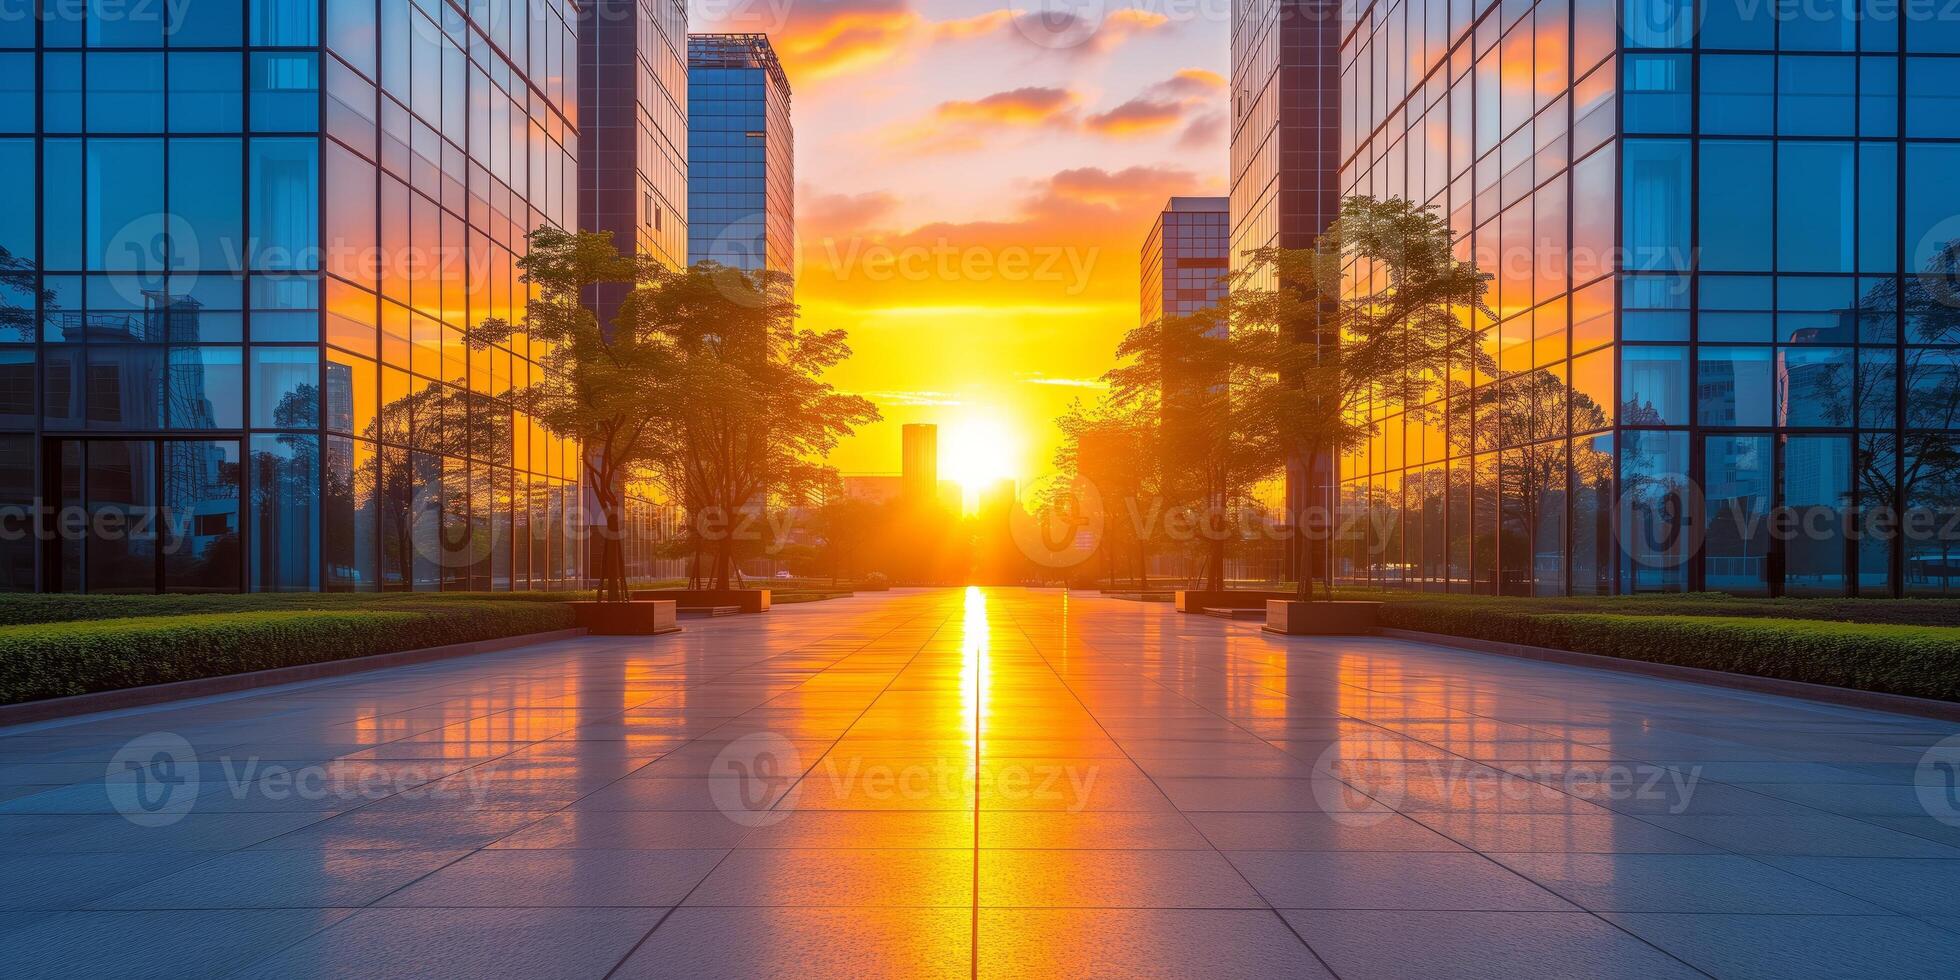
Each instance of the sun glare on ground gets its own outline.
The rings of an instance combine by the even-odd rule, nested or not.
[[[940,473],[946,478],[956,481],[961,488],[965,508],[970,512],[976,509],[979,496],[1001,480],[1013,477],[1020,446],[1013,432],[996,418],[982,416],[963,419],[947,427],[940,442],[938,457]]]

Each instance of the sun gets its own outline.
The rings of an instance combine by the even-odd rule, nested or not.
[[[958,482],[970,506],[977,495],[998,481],[1013,476],[1019,445],[1012,431],[993,416],[970,416],[953,423],[943,433],[938,453],[939,468],[943,477]]]

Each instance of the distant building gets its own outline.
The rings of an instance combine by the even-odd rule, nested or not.
[[[795,252],[793,143],[790,84],[765,34],[693,34],[688,39],[688,254],[691,262],[710,260],[743,270],[792,273]]]
[[[904,497],[915,503],[930,502],[938,496],[937,426],[932,424],[907,424],[902,427],[902,472]]]
[[[1229,197],[1172,197],[1154,222],[1141,250],[1140,324],[1151,324],[1166,315],[1178,316],[1192,314],[1217,303],[1227,292],[1222,278],[1229,272],[1228,233]]]

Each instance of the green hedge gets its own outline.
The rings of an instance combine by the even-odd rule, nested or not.
[[[293,602],[289,608],[228,609],[238,600],[277,600],[267,596],[49,597],[59,599],[139,600],[145,612],[118,617],[0,626],[0,704],[291,666],[572,627],[573,613],[557,592],[549,601],[514,592],[492,598],[460,598],[453,595],[328,597],[326,603]],[[173,608],[167,600],[193,600],[194,613],[155,611]]]
[[[372,609],[399,609],[412,611],[439,604],[476,600],[506,603],[560,603],[573,599],[591,599],[591,592],[519,591],[515,592],[263,593],[152,594],[0,594],[0,626],[74,621],[237,612]]]
[[[1744,597],[1718,593],[1653,594],[1597,597],[1524,597],[1450,594],[1397,590],[1341,589],[1342,596],[1411,603],[1530,613],[1696,616],[1799,619],[1907,625],[1960,627],[1960,599],[1950,598]]]
[[[1507,609],[1503,598],[1470,601],[1385,598],[1381,624],[1388,627],[1859,689],[1960,702],[1960,630],[1954,627],[1728,615],[1678,615],[1630,601],[1627,613],[1541,612],[1528,605]]]

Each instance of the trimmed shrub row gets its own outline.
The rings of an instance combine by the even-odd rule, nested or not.
[[[1506,600],[1462,601],[1390,598],[1381,609],[1382,625],[1388,627],[1843,687],[1960,702],[1960,630],[1953,627],[1729,615],[1680,615],[1627,605],[1628,613],[1543,612],[1506,608]]]
[[[1549,614],[1576,613],[1802,619],[1907,625],[1960,627],[1960,599],[1939,598],[1745,597],[1718,593],[1654,594],[1602,597],[1523,597],[1452,594],[1395,590],[1342,589],[1341,593],[1357,598]]]
[[[462,599],[439,595],[400,598],[366,596],[364,603],[329,597],[338,608],[247,609],[242,611],[211,611],[210,600],[279,597],[69,597],[116,599],[195,599],[202,610],[193,614],[158,612],[124,618],[32,623],[0,627],[0,703],[10,703],[344,659],[572,627],[573,613],[557,592],[553,601],[525,600],[516,592],[492,598]]]
[[[432,604],[493,600],[504,603],[561,603],[571,599],[593,598],[590,592],[516,591],[512,592],[274,593],[137,594],[0,594],[0,626],[92,620],[237,612],[372,609],[418,610]]]

